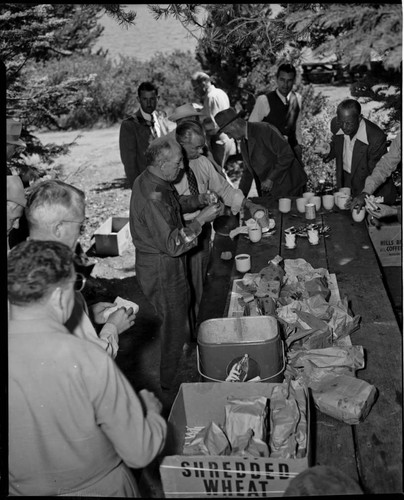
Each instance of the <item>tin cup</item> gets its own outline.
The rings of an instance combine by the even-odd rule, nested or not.
[[[366,209],[363,207],[362,207],[358,214],[356,207],[352,211],[352,217],[355,222],[360,222],[364,220],[366,213]]]
[[[318,229],[313,227],[314,228],[309,228],[307,232],[308,236],[309,243],[312,245],[317,245],[319,242],[319,233]]]
[[[314,203],[307,203],[305,207],[305,218],[308,220],[312,220],[316,218],[316,207]]]
[[[337,200],[338,200],[337,204],[338,206],[341,210],[345,210],[347,209],[346,206],[345,206],[350,197],[349,195],[344,193],[340,193]]]
[[[235,262],[237,271],[244,273],[249,271],[251,268],[251,258],[249,254],[239,254],[235,256]]]
[[[296,247],[296,232],[294,231],[285,230],[285,247],[289,249],[292,249]]]
[[[260,226],[262,230],[262,232],[266,232],[269,231],[269,219],[267,215],[264,210],[257,210],[254,214],[254,218],[258,223]]]
[[[313,192],[304,192],[302,195],[302,197],[308,199],[306,200],[310,200],[314,195],[315,197],[315,193]]]
[[[341,187],[339,190],[340,193],[347,194],[349,197],[351,194],[351,188],[347,187]]]
[[[279,201],[279,211],[283,213],[287,213],[290,212],[291,208],[291,199],[289,198],[280,198]]]

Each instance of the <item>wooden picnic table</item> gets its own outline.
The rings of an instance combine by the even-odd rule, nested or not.
[[[382,274],[365,223],[354,223],[349,210],[340,210],[335,207],[332,211],[320,210],[317,214],[316,223],[330,226],[329,237],[321,236],[318,246],[310,245],[307,238],[297,237],[297,247],[292,250],[285,248],[284,229],[309,223],[303,214],[298,213],[293,199],[291,212],[284,214],[279,212],[276,205],[267,198],[254,198],[254,202],[262,204],[269,209],[276,224],[276,233],[256,243],[251,243],[246,236],[240,234],[234,240],[216,233],[213,243],[211,258],[199,315],[199,321],[227,316],[233,279],[244,276],[235,269],[234,260],[226,261],[221,259],[222,251],[231,251],[233,256],[239,253],[251,254],[251,273],[259,272],[274,257],[278,254],[285,259],[303,258],[315,268],[325,268],[336,276],[341,297],[347,296],[352,314],[361,316],[360,328],[350,336],[353,345],[362,345],[365,351],[366,368],[357,371],[357,376],[375,386],[378,391],[378,397],[368,416],[361,424],[351,426],[324,414],[314,408],[312,412],[312,431],[313,465],[317,464],[335,466],[358,481],[365,493],[402,493],[402,389],[403,383],[402,360],[402,337],[382,280]]]

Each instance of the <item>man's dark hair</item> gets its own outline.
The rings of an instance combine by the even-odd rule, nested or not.
[[[294,77],[296,77],[296,71],[295,67],[292,64],[286,63],[282,64],[278,67],[278,68],[276,76],[278,78],[280,74],[280,72],[293,73]]]
[[[359,102],[357,100],[353,99],[344,99],[337,107],[337,115],[342,110],[349,110],[354,109],[359,117],[360,113],[361,115],[361,106]]]
[[[158,90],[156,86],[153,83],[149,82],[144,82],[140,84],[138,88],[138,96],[140,97],[141,92],[144,91],[150,92],[151,91],[155,91],[157,96],[158,94]]]
[[[28,240],[18,244],[10,250],[7,260],[8,274],[8,296],[10,303],[20,305],[38,302],[56,287],[61,286],[72,277],[73,269],[73,252],[69,247],[62,243],[54,241]]]
[[[179,143],[189,142],[192,134],[199,135],[197,136],[205,137],[204,129],[201,124],[192,120],[188,120],[190,121],[185,121],[179,124],[176,128],[176,138]]]

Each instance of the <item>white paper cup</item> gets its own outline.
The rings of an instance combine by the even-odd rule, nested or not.
[[[254,214],[254,218],[258,223],[260,226],[262,230],[262,232],[265,232],[269,230],[269,219],[264,210],[257,210]]]
[[[338,191],[333,194],[334,198],[334,202],[337,207],[339,207],[338,200],[339,196],[344,193],[342,193]]]
[[[338,200],[338,206],[341,210],[345,210],[347,209],[345,206],[346,202],[350,199],[349,195],[342,193],[340,193],[337,200]]]
[[[363,221],[365,217],[366,213],[366,211],[365,207],[362,207],[358,214],[356,207],[352,211],[352,217],[354,221],[359,222]]]
[[[306,192],[302,194],[303,198],[305,198],[309,200],[314,196],[315,196],[315,193],[313,192]]]
[[[289,198],[280,198],[279,201],[279,211],[283,213],[288,213],[291,209],[291,199]]]
[[[319,196],[313,196],[310,200],[310,202],[315,204],[317,212],[321,207],[321,197]]]
[[[323,195],[322,198],[322,202],[323,206],[326,210],[330,210],[333,208],[334,204],[334,196],[329,194],[330,195]]]
[[[235,260],[236,266],[237,271],[242,272],[244,273],[249,271],[251,268],[251,258],[249,254],[239,254],[235,256]]]
[[[339,189],[339,192],[346,194],[349,196],[351,195],[351,188],[347,187],[343,187]]]
[[[296,205],[298,212],[303,213],[305,213],[305,206],[308,201],[306,198],[302,197],[296,199]]]
[[[262,235],[262,231],[261,227],[258,223],[254,226],[252,226],[248,228],[248,232],[249,238],[251,242],[257,242],[261,240]]]

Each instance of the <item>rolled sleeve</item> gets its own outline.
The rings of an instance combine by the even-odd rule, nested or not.
[[[99,336],[101,340],[105,342],[105,349],[110,356],[115,359],[117,355],[119,347],[119,337],[118,333],[117,328],[114,324],[107,322],[100,331]]]

